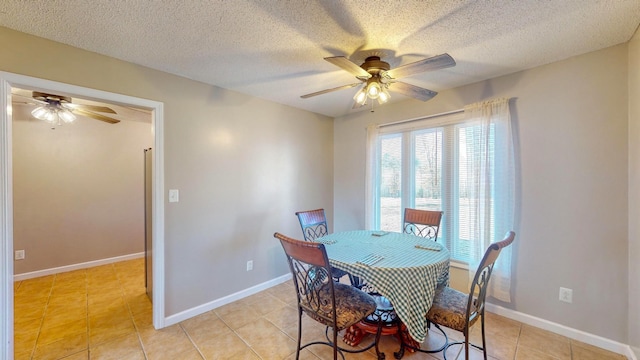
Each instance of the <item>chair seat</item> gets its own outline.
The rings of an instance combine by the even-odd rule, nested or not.
[[[448,287],[437,287],[433,303],[427,314],[427,320],[440,325],[459,331],[464,332],[466,321],[467,304],[469,295]],[[469,328],[474,324],[478,317],[473,317],[469,323]]]
[[[370,295],[358,289],[348,285],[334,282],[334,288],[336,304],[336,323],[339,331],[344,329],[358,322],[362,319],[376,310],[376,302]],[[327,326],[333,326],[331,318],[332,316],[332,310],[329,287],[326,285],[319,291],[320,305],[319,309],[312,310],[314,307],[305,306],[305,313],[315,320]]]

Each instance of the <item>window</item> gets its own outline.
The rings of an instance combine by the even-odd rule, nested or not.
[[[381,128],[376,142],[378,163],[375,177],[375,191],[373,225],[377,228],[388,231],[402,231],[403,212],[406,207],[429,210],[442,210],[444,214],[441,225],[438,240],[446,245],[451,253],[452,259],[462,262],[469,262],[472,249],[472,229],[477,217],[476,210],[477,206],[473,189],[476,183],[478,156],[486,154],[491,157],[495,157],[495,130],[493,125],[489,126],[489,137],[484,137],[481,133],[485,128],[473,122],[465,121],[463,115],[455,114],[432,120],[423,120],[406,124]],[[495,214],[489,210],[491,227],[490,232],[494,232],[493,226]],[[488,172],[493,178],[495,161],[488,161],[491,167]],[[488,206],[492,208],[493,200],[489,200]],[[488,151],[484,151],[483,147],[488,147]],[[489,185],[496,181],[488,181]],[[489,139],[483,142],[479,139]]]

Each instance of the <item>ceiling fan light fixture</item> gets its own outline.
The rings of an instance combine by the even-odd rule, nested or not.
[[[46,105],[44,106],[40,106],[36,108],[31,112],[32,116],[36,118],[37,119],[49,122],[53,122],[55,115],[55,110],[52,109],[50,105]]]
[[[74,121],[75,121],[76,117],[72,112],[66,109],[62,108],[58,110],[57,115],[60,119],[66,123],[70,123]]]
[[[366,92],[368,97],[372,99],[377,99],[382,91],[382,90],[377,78],[371,77],[367,82]]]
[[[365,87],[361,87],[363,88],[360,88],[353,98],[358,104],[363,105],[366,103],[367,97],[367,92],[365,91]]]
[[[438,92],[398,81],[401,78],[428,71],[447,68],[456,65],[455,60],[447,53],[434,56],[397,67],[392,70],[389,63],[381,60],[381,56],[389,55],[385,50],[369,50],[363,64],[358,64],[344,56],[325,57],[324,59],[355,76],[361,83],[348,84],[300,96],[304,99],[344,89],[356,87],[362,85],[353,98],[355,103],[351,109],[357,109],[366,103],[367,99],[378,100],[379,105],[390,101],[389,89],[391,84],[396,84],[392,90],[406,96],[422,101],[426,101],[436,96]]]
[[[50,104],[50,105],[39,106],[31,112],[32,116],[37,119],[60,125],[62,123],[60,122],[69,123],[73,122],[76,118],[74,114],[70,111],[66,109],[59,106]]]
[[[390,95],[386,88],[382,88],[384,89],[381,91],[377,100],[378,100],[379,104],[383,104],[387,102],[390,98]]]

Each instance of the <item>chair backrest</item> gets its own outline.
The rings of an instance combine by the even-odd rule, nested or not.
[[[302,230],[305,241],[313,241],[318,238],[324,236],[328,234],[328,228],[326,219],[324,209],[315,209],[317,210],[300,211],[295,213],[299,220]]]
[[[437,240],[440,224],[443,213],[442,211],[421,210],[409,208],[405,208],[403,231],[406,233],[427,238],[437,242]]]
[[[336,326],[335,297],[334,285],[331,276],[331,269],[324,245],[324,244],[293,239],[276,232],[273,236],[279,239],[286,255],[290,270],[293,276],[293,279],[297,294],[298,306],[314,319],[316,315]],[[330,299],[330,304],[325,303],[327,299]]]
[[[480,314],[484,314],[484,308],[487,289],[494,265],[502,249],[511,244],[515,238],[515,234],[513,231],[509,231],[501,241],[491,244],[487,249],[479,265],[471,285],[467,307],[467,317],[470,322]]]

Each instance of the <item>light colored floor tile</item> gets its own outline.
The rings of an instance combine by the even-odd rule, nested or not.
[[[141,313],[132,313],[133,318],[136,328],[147,327],[153,327],[153,317],[152,312],[150,309],[149,311]]]
[[[191,343],[187,336],[187,335],[179,324],[174,325],[157,330],[152,327],[139,329],[139,333],[144,347],[157,343],[164,344],[177,344]]]
[[[266,290],[266,292],[277,298],[281,301],[286,303],[290,305],[295,305],[297,300],[296,295],[295,289],[291,281],[287,281],[287,282],[280,284]]]
[[[521,332],[518,342],[518,347],[523,347],[529,349],[537,349],[538,351],[557,359],[562,360],[571,360],[571,349],[569,339],[563,336],[547,331],[527,325],[522,325]]]
[[[126,296],[125,300],[132,314],[137,314],[152,311],[152,304],[149,298],[146,294],[142,288],[136,295],[132,295]]]
[[[32,356],[32,351],[14,351],[14,360],[31,360]]]
[[[38,347],[70,337],[80,334],[86,335],[88,330],[86,319],[84,320],[65,322],[45,328],[44,325],[38,337],[37,344]]]
[[[174,360],[178,359],[183,360],[191,360],[195,359],[202,360],[203,358],[190,341],[178,341],[174,343],[158,342],[143,345],[148,359],[151,360]]]
[[[254,307],[248,306],[245,302],[240,304],[234,305],[232,310],[228,309],[224,309],[221,313],[218,309],[214,310],[219,317],[231,328],[235,330],[244,326],[252,323],[257,319],[261,317],[261,315]]]
[[[26,331],[20,328],[16,328],[14,331],[14,353],[30,353],[34,350],[39,332],[38,330],[34,331]]]
[[[321,359],[316,356],[316,355],[312,353],[308,350],[307,349],[303,349],[300,353],[300,355],[299,360],[316,360]],[[292,353],[292,354],[285,358],[285,360],[295,360],[296,358],[296,352]]]
[[[96,345],[131,333],[135,333],[136,331],[131,318],[113,317],[115,318],[102,318],[98,321],[93,322],[90,318],[89,332],[91,345]]]
[[[88,349],[87,336],[86,331],[85,333],[75,334],[71,334],[59,340],[41,346],[39,345],[35,348],[33,359],[36,360],[54,360],[63,358],[67,356],[75,354],[79,352],[86,351]]]
[[[558,360],[558,358],[544,353],[535,348],[528,347],[518,345],[516,353],[516,360]]]
[[[138,335],[135,333],[130,334],[115,338],[107,342],[90,347],[91,360],[114,360],[138,358],[144,359],[144,354]]]
[[[198,316],[181,323],[181,326],[195,344],[197,345],[209,342],[214,338],[228,336],[229,334],[233,334],[232,330],[221,320],[214,314],[209,314],[201,318]]]
[[[154,330],[152,323],[152,306],[144,288],[144,258],[129,261],[14,282],[14,356],[16,360],[86,360],[93,359],[160,360],[224,359],[269,360],[295,359],[298,324],[295,291],[292,283],[288,281],[249,297],[226,305],[161,330]],[[490,360],[625,360],[624,356],[582,343],[487,312],[486,317],[487,348]],[[303,344],[317,340],[325,341],[325,327],[303,314]],[[332,359],[332,349],[328,346],[315,345],[301,351],[300,360]],[[380,348],[386,355],[386,359],[392,359],[399,346],[397,339],[389,336],[381,339]],[[442,353],[429,354],[405,351],[404,359],[413,360],[443,359]],[[435,348],[445,340],[436,329],[431,329],[423,347]],[[345,353],[345,360],[376,360],[374,348],[359,354]],[[447,359],[463,359],[462,346],[451,346],[447,352]],[[481,344],[480,323],[471,328],[471,343]],[[444,328],[450,340],[463,340],[462,333]],[[482,352],[473,348],[469,360],[483,359]],[[361,348],[373,339],[373,335],[366,335]],[[338,345],[348,348],[339,335]]]
[[[276,311],[288,305],[287,303],[280,300],[276,297],[272,295],[267,292],[261,292],[239,301],[246,303],[250,308],[251,308],[258,312],[261,315]]]
[[[70,324],[72,326],[80,326],[87,327],[87,318],[86,309],[71,309],[68,311],[62,310],[55,312],[51,313],[47,312],[42,321],[42,326],[41,330],[48,329],[54,327],[59,327],[62,325]]]
[[[626,360],[626,357],[620,354],[618,354],[587,344],[577,341],[571,339],[571,343],[572,353],[573,359],[588,360]]]
[[[233,359],[237,358],[260,359],[249,346],[239,337],[229,329],[227,327],[225,331],[218,332],[216,336],[201,339],[194,341],[197,347],[206,359]]]
[[[298,318],[298,311],[296,307],[287,305],[288,306],[281,307],[264,315],[264,319],[265,318],[274,324],[274,325],[283,330],[289,328],[291,324],[297,324]]]
[[[236,332],[263,360],[280,360],[285,358],[291,354],[296,350],[296,343],[288,336],[270,322],[263,318],[256,318],[252,323],[235,330]]]
[[[82,351],[65,357],[59,360],[89,360],[89,351]],[[141,359],[144,360],[144,358]],[[135,360],[133,359],[132,359],[130,360]]]

